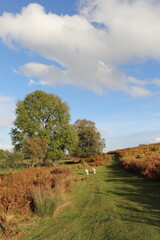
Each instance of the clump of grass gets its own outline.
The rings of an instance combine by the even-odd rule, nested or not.
[[[70,179],[71,181],[70,177],[68,177],[68,181],[64,181],[63,179],[57,183],[54,190],[55,190],[54,194],[55,198],[55,211],[54,213],[55,215],[62,211],[64,208],[65,207],[70,204],[70,201],[68,196],[66,192],[66,191],[70,185]]]
[[[43,218],[46,217],[52,217],[56,207],[55,204],[55,194],[53,190],[51,189],[36,188],[32,194],[32,210],[33,212],[38,214],[39,216]]]
[[[48,217],[53,217],[53,215],[59,213],[63,208],[69,204],[69,200],[66,192],[71,183],[73,176],[68,175],[65,179],[61,178],[58,180],[57,181],[54,188],[47,187],[49,188],[40,187],[36,187],[32,192],[32,201],[31,208],[32,212],[38,214],[38,216],[43,217],[41,218]]]

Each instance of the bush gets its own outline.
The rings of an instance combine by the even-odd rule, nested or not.
[[[7,167],[7,162],[9,155],[9,151],[1,149],[0,150],[0,168],[2,168],[2,169]]]
[[[89,166],[97,166],[105,164],[109,161],[109,157],[106,153],[106,155],[99,157],[94,157],[86,158],[85,161]]]
[[[24,159],[22,152],[11,152],[7,150],[0,149],[0,167],[1,169],[5,169],[14,168],[14,169],[22,167],[23,163],[23,159]]]

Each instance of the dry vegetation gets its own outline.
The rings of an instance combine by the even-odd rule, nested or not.
[[[0,175],[0,228],[3,232],[3,236],[13,236],[20,233],[16,228],[16,224],[15,217],[23,220],[29,216],[29,213],[33,215],[38,215],[41,217],[52,216],[58,211],[62,210],[64,206],[66,206],[69,201],[66,192],[73,181],[76,179],[70,167],[61,167],[57,168],[53,167],[46,167],[32,168],[24,169],[18,172],[5,175]],[[14,223],[13,228],[10,226]]]
[[[105,155],[100,157],[96,157],[80,158],[74,158],[71,160],[64,162],[67,164],[81,164],[83,166],[87,165],[90,166],[98,166],[106,164],[109,160],[109,157],[106,153]]]
[[[119,158],[122,167],[127,170],[131,172],[138,173],[142,175],[144,177],[150,179],[160,180],[160,143],[156,143],[156,144],[145,145],[141,145],[138,147],[129,148],[108,152],[111,154],[117,154]]]
[[[109,160],[109,156],[107,155],[103,155],[105,156],[97,157],[93,157],[87,158],[85,159],[86,163],[90,166],[98,166],[106,164]]]

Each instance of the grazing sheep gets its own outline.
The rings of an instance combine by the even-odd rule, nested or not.
[[[85,175],[89,175],[89,173],[88,169],[86,169],[83,171],[87,174]]]
[[[97,169],[93,168],[92,169],[93,174],[96,174],[96,170]]]

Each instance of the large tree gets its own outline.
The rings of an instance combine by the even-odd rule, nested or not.
[[[77,139],[75,131],[69,123],[70,119],[69,108],[67,103],[62,101],[60,97],[54,94],[50,94],[39,90],[31,93],[26,96],[23,101],[18,101],[16,107],[16,118],[14,122],[14,127],[11,131],[11,136],[13,144],[17,150],[21,150],[27,140],[32,138],[39,137],[45,140],[47,144],[47,158],[55,159],[64,156],[66,151],[72,151],[73,145],[76,143]]]
[[[74,127],[78,135],[79,139],[78,144],[75,149],[75,155],[76,155],[80,157],[89,157],[93,156],[95,157],[100,155],[103,153],[103,149],[105,146],[105,140],[101,138],[101,134],[97,130],[94,122],[84,119],[79,119],[74,123]]]

